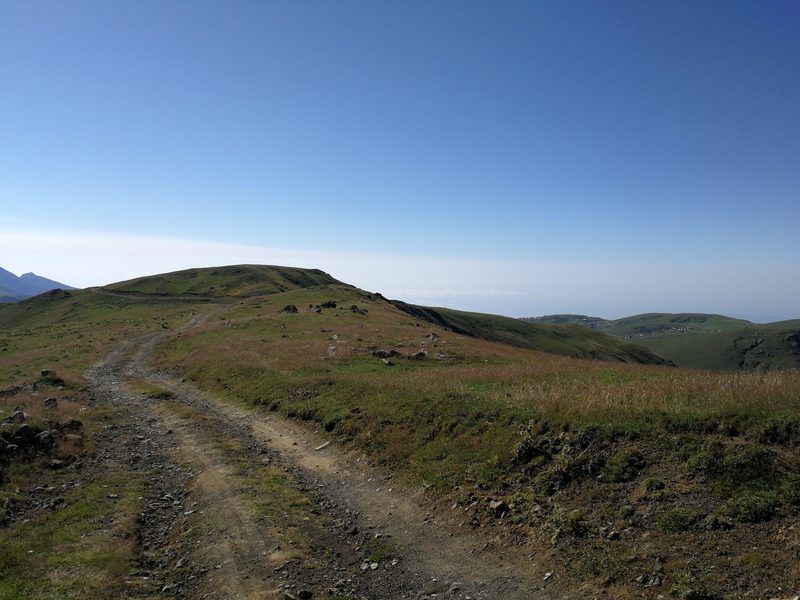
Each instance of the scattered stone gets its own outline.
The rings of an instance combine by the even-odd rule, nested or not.
[[[356,314],[362,315],[366,315],[368,313],[367,309],[362,309],[355,305],[351,305],[349,309],[352,312]]]
[[[54,460],[51,460],[48,466],[52,469],[56,470],[57,469],[61,469],[65,464],[62,460],[56,459],[52,459]]]
[[[553,574],[553,572],[546,572],[543,579],[546,581],[552,578]]]
[[[327,441],[322,444],[314,448],[315,451],[319,451],[325,448],[330,445],[331,441]]]
[[[57,399],[53,397],[48,397],[50,398],[46,398],[43,402],[44,407],[50,409],[56,408],[58,405],[58,401]]]
[[[298,310],[296,306],[291,304],[283,307],[278,313],[294,314],[298,313]]]
[[[498,500],[494,500],[489,502],[489,508],[492,513],[497,517],[501,517],[509,512],[509,505],[504,501]]]
[[[428,354],[426,350],[421,350],[417,352],[409,355],[409,358],[415,360],[425,360],[428,358]]]
[[[369,566],[370,569],[373,570],[373,571],[378,569],[379,565],[377,562],[372,562]]]
[[[22,410],[15,410],[10,416],[3,420],[3,423],[14,424],[20,424],[24,422],[26,418]]]
[[[383,364],[387,366],[394,366],[395,363],[389,359],[387,358],[383,358],[385,359],[382,359]]]
[[[393,350],[379,349],[375,349],[371,351],[371,355],[375,357],[386,359],[399,356],[401,355],[399,351]]]

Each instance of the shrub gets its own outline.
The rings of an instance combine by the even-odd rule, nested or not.
[[[553,538],[554,540],[564,535],[569,535],[573,537],[584,537],[589,531],[589,526],[580,510],[574,510],[567,513],[562,509],[556,509],[548,519],[548,524],[554,532]]]
[[[775,454],[771,451],[760,447],[747,445],[737,447],[724,455],[721,466],[722,474],[732,481],[745,482],[771,477],[774,473]]]
[[[683,508],[676,508],[662,515],[658,520],[658,524],[661,530],[666,533],[675,533],[685,531],[692,527],[699,519],[699,515],[695,512],[689,509]]]
[[[644,459],[640,452],[634,448],[623,448],[612,455],[609,460],[606,469],[606,476],[609,481],[616,482],[624,482],[632,480],[645,465]]]
[[[642,489],[647,492],[652,492],[658,490],[662,490],[666,487],[664,481],[658,478],[652,477],[647,477],[642,482]]]
[[[727,502],[723,507],[722,512],[735,520],[746,523],[756,523],[770,520],[776,512],[779,504],[777,495],[773,492],[757,492],[749,491],[743,493]]]

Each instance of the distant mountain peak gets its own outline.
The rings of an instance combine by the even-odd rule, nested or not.
[[[19,277],[9,271],[0,267],[0,302],[17,301],[56,289],[70,290],[74,287],[34,274],[36,273],[30,272],[26,273]]]

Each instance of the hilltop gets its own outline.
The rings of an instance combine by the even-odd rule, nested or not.
[[[234,265],[208,268],[197,268],[138,278],[105,286],[105,290],[146,295],[176,295],[218,298],[223,297],[244,297],[279,293],[294,289],[330,285],[344,285],[321,270],[264,265]]]
[[[74,288],[70,286],[39,276],[33,273],[26,273],[18,277],[12,273],[0,267],[0,302],[12,302],[30,297],[55,289],[60,289],[69,290]]]

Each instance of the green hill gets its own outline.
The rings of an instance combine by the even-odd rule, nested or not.
[[[320,270],[261,265],[235,265],[219,267],[191,269],[129,280],[107,286],[103,289],[124,293],[161,296],[168,295],[180,295],[218,298],[223,297],[248,297],[282,292],[294,289],[342,283]]]
[[[539,324],[501,316],[461,311],[450,309],[415,306],[398,301],[391,301],[395,306],[411,315],[459,333],[482,339],[500,342],[518,347],[534,349],[581,358],[590,358],[634,363],[653,364],[668,364],[664,359],[633,344],[623,342],[610,336],[575,325],[561,325]]]
[[[666,358],[680,366],[721,370],[744,369],[800,369],[800,320],[790,320],[766,324],[756,324],[749,321],[713,314],[691,313],[647,313],[613,320],[577,315],[552,315],[524,320],[536,323],[573,323],[630,341]]]

